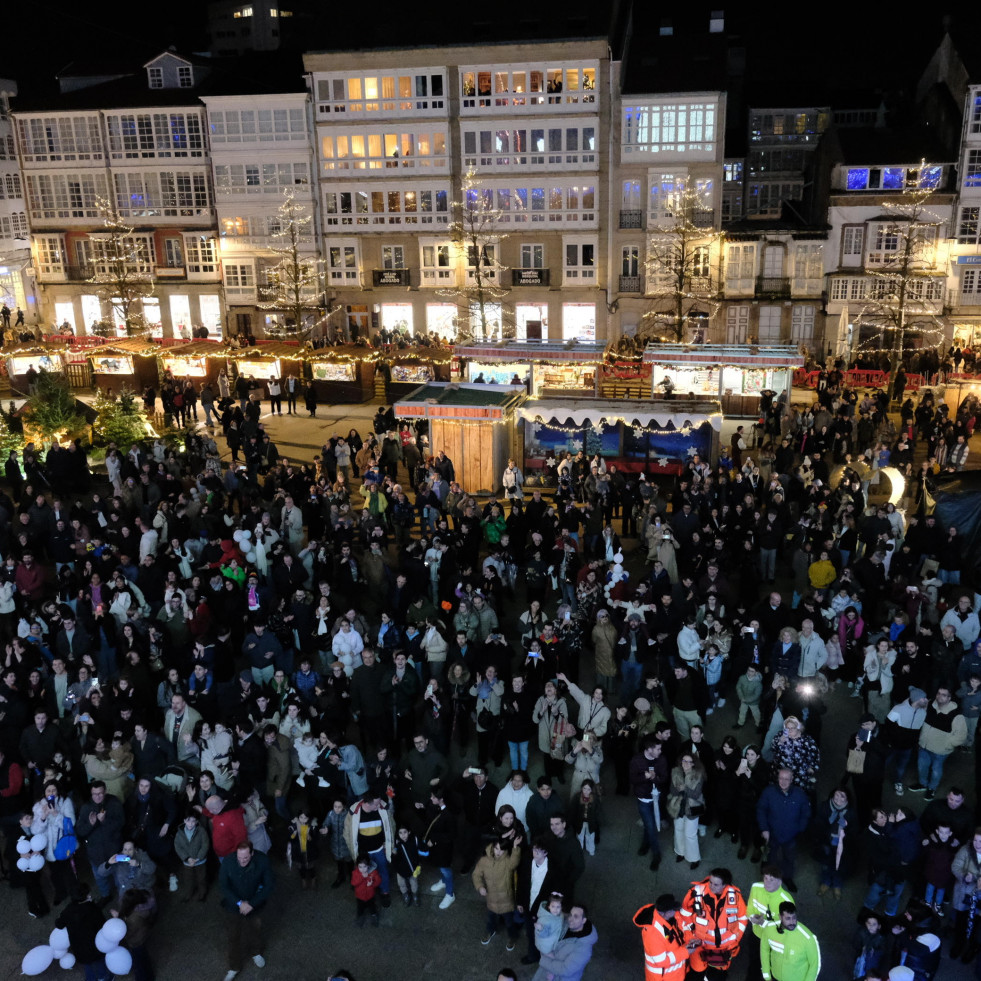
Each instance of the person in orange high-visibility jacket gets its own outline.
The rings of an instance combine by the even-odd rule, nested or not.
[[[690,955],[689,965],[692,971],[703,972],[711,968],[724,973],[738,953],[741,941],[747,926],[746,906],[739,889],[732,884],[732,873],[726,868],[716,868],[711,871],[707,879],[692,884],[681,905],[678,915],[679,922],[686,934],[686,940],[697,942]]]
[[[689,953],[683,931],[676,923],[676,914],[680,905],[672,894],[664,894],[658,898],[654,904],[647,905],[638,910],[633,919],[634,924],[641,929],[645,954],[645,981],[684,981]]]

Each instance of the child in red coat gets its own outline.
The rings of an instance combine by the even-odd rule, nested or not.
[[[366,915],[370,915],[373,926],[377,927],[379,923],[379,916],[375,901],[375,897],[381,880],[377,868],[369,857],[363,855],[358,858],[357,865],[351,876],[351,884],[354,890],[357,903],[357,925],[363,929]]]

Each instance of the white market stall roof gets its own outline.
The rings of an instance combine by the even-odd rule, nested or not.
[[[601,362],[605,359],[606,347],[605,342],[571,341],[544,341],[511,339],[497,342],[477,342],[454,346],[453,352],[455,356],[481,361],[493,360],[508,363],[522,363],[530,361],[553,362]]]
[[[655,344],[647,344],[643,354],[643,363],[676,366],[689,366],[693,368],[713,368],[723,366],[732,366],[740,368],[788,368],[799,367],[805,363],[805,358],[797,345],[753,345],[747,344],[715,345]]]
[[[708,421],[716,431],[721,431],[723,418],[720,402],[707,399],[692,400],[648,401],[614,400],[597,399],[590,400],[578,399],[532,399],[517,409],[518,418],[547,425],[554,418],[559,426],[573,424],[577,426],[624,423],[649,428],[653,426],[664,429],[670,426],[678,430],[688,426],[696,427]]]

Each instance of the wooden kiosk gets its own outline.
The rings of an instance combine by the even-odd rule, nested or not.
[[[374,395],[375,364],[380,354],[373,348],[354,345],[341,345],[315,348],[306,352],[318,403],[327,404],[359,404],[370,400]]]
[[[514,455],[512,446],[514,413],[527,397],[522,387],[431,382],[419,387],[395,403],[396,414],[400,420],[426,419],[429,423],[429,436],[431,451],[437,453],[443,449],[454,464],[457,479],[468,492],[486,494],[499,492],[501,485],[501,478],[509,457]]]
[[[147,337],[126,337],[111,340],[85,352],[91,365],[93,387],[101,391],[112,390],[117,396],[122,389],[128,389],[139,395],[148,385],[157,388],[159,382],[158,357],[162,351],[158,343]]]

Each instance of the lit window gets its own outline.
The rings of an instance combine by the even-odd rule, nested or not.
[[[269,16],[273,18],[278,17],[279,13],[278,8],[269,8]]]

